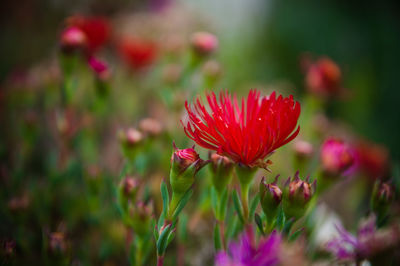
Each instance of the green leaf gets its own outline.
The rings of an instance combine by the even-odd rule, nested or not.
[[[191,189],[189,189],[184,195],[180,201],[179,202],[173,214],[173,220],[176,220],[178,217],[180,213],[187,203],[191,197],[193,193],[193,190]]]
[[[301,234],[304,230],[304,228],[302,228],[298,230],[297,231],[290,235],[289,239],[290,243],[291,241],[295,241]]]
[[[253,217],[256,209],[259,203],[260,199],[258,192],[257,194],[253,199],[250,205],[250,217]]]
[[[164,254],[165,250],[167,246],[167,244],[169,233],[171,228],[171,224],[168,224],[161,233],[156,245],[157,247],[157,253],[159,256]]]
[[[224,220],[225,220],[227,206],[228,198],[228,190],[226,189],[224,189],[223,194],[222,192],[221,199],[219,209],[219,216],[218,218],[223,221]]]
[[[167,245],[167,246],[172,242],[175,236],[175,231],[177,230],[173,230],[171,231],[170,232],[168,236]]]
[[[255,222],[257,224],[258,228],[262,235],[266,235],[265,234],[263,226],[263,223],[261,218],[256,212],[254,216]]]
[[[279,230],[280,231],[282,230],[285,224],[285,216],[282,205],[279,208],[277,217],[276,219],[275,228]]]
[[[234,190],[232,194],[233,201],[235,209],[242,224],[244,224],[244,220],[243,213],[240,202],[239,197],[236,190]]]
[[[218,205],[218,200],[217,193],[214,187],[212,187],[210,193],[211,191],[211,203],[214,214],[218,219],[219,214]]]
[[[218,224],[216,223],[214,227],[214,243],[215,249],[216,251],[220,250],[222,245],[221,246],[220,230]]]
[[[164,180],[161,183],[161,192],[163,204],[163,209],[158,222],[158,226],[160,229],[162,225],[163,225],[165,217],[168,211],[169,201],[169,195],[167,186]]]
[[[294,224],[295,221],[294,218],[289,218],[291,219],[287,220],[283,228],[283,234],[288,235],[289,235],[291,229],[293,224]]]

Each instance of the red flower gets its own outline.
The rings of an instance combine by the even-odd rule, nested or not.
[[[103,17],[92,16],[94,17],[85,17],[77,15],[67,19],[67,24],[70,26],[74,26],[79,28],[86,34],[88,41],[88,45],[89,53],[94,53],[100,48],[109,40],[111,31],[111,27],[108,20]]]
[[[242,99],[240,108],[236,96],[232,97],[228,92],[221,92],[219,96],[219,101],[214,93],[207,95],[207,99],[211,112],[207,111],[202,101],[198,98],[194,104],[194,108],[186,102],[185,106],[189,117],[189,121],[184,128],[186,135],[193,140],[199,145],[205,148],[217,151],[219,155],[227,156],[237,163],[243,164],[250,167],[260,166],[262,160],[278,148],[291,141],[298,135],[300,128],[297,124],[300,113],[300,104],[293,100],[293,96],[285,98],[281,95],[277,98],[275,92],[268,96],[261,97],[259,91],[255,90],[251,90],[248,95],[247,99]]]
[[[134,69],[139,69],[147,66],[151,64],[154,60],[156,56],[156,46],[153,42],[135,38],[133,39],[125,39],[120,42],[119,47],[119,52],[123,60]]]

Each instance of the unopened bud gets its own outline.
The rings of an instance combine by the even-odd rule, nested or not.
[[[213,186],[220,195],[227,186],[231,179],[234,164],[233,163],[230,159],[224,156],[221,156],[216,153],[214,153],[210,155],[210,168],[212,179]]]
[[[180,200],[189,189],[190,189],[194,182],[196,173],[203,167],[205,166],[207,162],[203,161],[199,156],[197,152],[193,148],[183,149],[179,149],[174,145],[174,151],[171,158],[170,182],[173,193],[169,211],[173,212]]]
[[[282,200],[282,191],[277,185],[277,180],[279,176],[280,175],[276,176],[276,177],[274,182],[269,184],[266,183],[265,176],[260,183],[259,190],[261,206],[268,220],[272,220],[276,215],[278,210],[278,208]]]
[[[373,211],[377,212],[380,214],[385,214],[387,211],[389,207],[390,202],[393,200],[393,190],[392,186],[388,183],[383,183],[383,182],[379,180],[375,183],[372,194],[371,203]]]
[[[182,69],[181,65],[177,64],[169,64],[163,69],[162,76],[163,81],[168,84],[175,84],[181,79],[182,73]]]
[[[139,188],[139,181],[133,177],[129,176],[128,176],[124,178],[121,183],[121,188],[124,196],[128,199],[134,200],[136,196],[137,192]]]
[[[88,59],[88,63],[91,69],[93,70],[96,75],[96,77],[103,81],[108,80],[110,75],[107,64],[103,61],[93,56],[92,56]]]
[[[308,70],[306,78],[306,85],[310,92],[322,97],[331,96],[337,96],[342,89],[341,86],[341,73],[340,69],[337,64],[328,58],[321,58],[315,63],[311,64]]]
[[[222,69],[220,64],[215,60],[209,60],[203,65],[202,69],[205,76],[206,77],[212,80],[216,80],[220,77],[222,73]]]
[[[191,43],[194,50],[194,51],[200,55],[208,55],[214,52],[218,47],[218,40],[215,35],[212,34],[207,32],[197,32],[192,35],[191,39]]]
[[[316,182],[314,180],[313,186],[309,183],[307,177],[307,181],[304,181],[299,178],[299,174],[300,173],[296,172],[295,176],[290,182],[290,177],[288,180],[288,185],[285,190],[283,205],[284,203],[284,210],[286,215],[290,218],[292,217],[296,219],[300,218],[306,212],[307,206],[309,202],[315,191]]]
[[[155,136],[160,135],[163,130],[163,128],[161,124],[158,120],[150,118],[144,118],[146,119],[142,119],[139,123],[139,127],[142,132],[151,136]]]
[[[337,176],[343,174],[345,175],[351,173],[356,163],[355,151],[348,144],[341,140],[333,138],[328,138],[323,144],[321,150],[321,160],[323,168],[325,173],[331,176]]]
[[[133,228],[136,234],[137,234],[142,237],[147,235],[149,231],[151,220],[153,213],[153,204],[151,201],[147,203],[142,202],[138,202],[134,205],[130,211],[131,215]]]
[[[120,139],[123,143],[124,144],[130,147],[132,147],[138,145],[143,139],[142,133],[139,131],[133,128],[129,128],[128,130],[119,132],[119,137]]]
[[[301,140],[294,142],[294,150],[297,157],[297,158],[302,159],[303,159],[311,157],[314,151],[312,144],[309,142]]]
[[[62,33],[60,38],[60,42],[61,50],[65,53],[71,53],[79,51],[83,51],[87,48],[88,42],[86,34],[79,28],[74,26],[70,26],[65,29]]]

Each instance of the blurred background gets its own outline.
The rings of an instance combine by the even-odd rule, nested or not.
[[[57,45],[56,37],[62,28],[62,23],[66,16],[77,13],[110,15],[158,9],[162,6],[177,2],[191,11],[191,15],[201,17],[217,34],[224,49],[220,51],[220,56],[226,60],[226,75],[230,77],[224,87],[236,90],[248,86],[248,80],[254,81],[252,86],[275,83],[284,83],[295,91],[303,90],[303,76],[299,66],[299,56],[306,51],[316,55],[327,55],[343,67],[345,85],[349,90],[351,100],[332,104],[329,112],[337,114],[351,125],[355,131],[361,133],[376,142],[385,144],[396,159],[400,158],[400,140],[397,136],[400,124],[400,116],[395,104],[400,98],[398,84],[400,31],[399,2],[394,0],[378,1],[353,1],[331,0],[321,2],[317,0],[298,1],[226,0],[221,1],[201,0],[176,1],[172,0],[134,1],[123,0],[103,1],[24,0],[2,2],[0,24],[1,30],[0,43],[1,47],[0,80],[4,81],[12,72],[25,70],[36,61],[55,52]]]
[[[34,261],[46,265],[133,265],[130,243],[139,243],[132,240],[132,227],[123,215],[118,197],[126,184],[124,180],[138,180],[140,204],[134,204],[134,213],[139,214],[146,246],[139,242],[151,265],[155,258],[152,223],[161,213],[160,181],[168,177],[173,140],[181,149],[193,144],[184,133],[179,121],[185,122],[184,102],[207,91],[229,90],[243,96],[252,88],[260,89],[264,95],[274,90],[286,96],[291,94],[301,103],[300,134],[295,141],[270,157],[274,162],[270,176],[280,174],[285,178],[299,170],[302,178],[309,174],[316,179],[321,178],[320,149],[324,140],[332,136],[342,138],[347,142],[339,144],[354,152],[350,163],[357,170],[320,198],[330,212],[314,215],[327,219],[332,216],[354,232],[359,220],[369,212],[374,183],[378,180],[389,181],[400,191],[400,137],[400,113],[397,106],[400,96],[398,81],[400,56],[400,1],[290,0],[83,0],[21,0],[2,2],[0,11],[0,223],[1,265],[26,265]],[[211,229],[214,223],[210,199],[210,181],[206,171],[200,171],[193,198],[183,212],[181,230],[167,251],[166,265],[175,265],[175,252],[180,265],[211,265],[214,254]],[[328,257],[325,250],[320,252],[314,243],[307,248],[310,261]],[[392,217],[399,217],[400,201],[397,195],[396,202],[390,209]],[[202,158],[209,156],[206,150],[196,147]],[[309,223],[308,236],[315,235],[313,223]],[[257,193],[258,183],[254,181],[253,196]],[[229,206],[228,215],[234,216],[233,206]],[[76,34],[77,27],[85,36]],[[323,231],[324,241],[329,234]],[[230,188],[238,185],[233,181]]]

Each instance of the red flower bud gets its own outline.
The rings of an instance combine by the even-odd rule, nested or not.
[[[341,73],[340,69],[337,64],[328,58],[321,58],[316,62],[310,65],[306,77],[306,85],[310,92],[322,97],[330,96],[334,96],[339,94],[342,89],[341,86]]]

